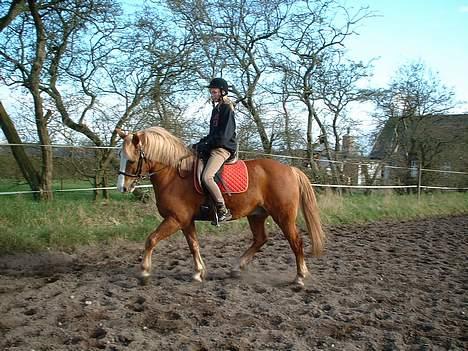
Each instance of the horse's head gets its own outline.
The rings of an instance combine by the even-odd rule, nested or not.
[[[193,152],[184,145],[182,141],[163,128],[159,127],[151,127],[142,131],[134,133],[127,134],[116,128],[116,133],[124,140],[120,154],[120,167],[117,185],[119,191],[124,192],[132,192],[140,180],[147,178],[163,170],[170,169],[175,169],[179,171],[177,172],[191,170]],[[159,167],[157,170],[155,166]]]
[[[124,140],[120,152],[120,168],[117,183],[117,187],[120,192],[133,192],[138,182],[144,178],[148,173],[145,153],[144,153],[140,138],[138,134],[126,133],[119,129],[116,129],[117,134]]]

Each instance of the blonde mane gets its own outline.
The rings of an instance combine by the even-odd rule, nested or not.
[[[151,127],[136,133],[140,139],[144,151],[147,159],[150,161],[155,161],[175,168],[179,166],[181,170],[187,171],[192,169],[193,153],[181,140],[162,127]]]

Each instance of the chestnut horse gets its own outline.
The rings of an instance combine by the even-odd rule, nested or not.
[[[193,280],[202,281],[206,275],[206,269],[200,253],[194,220],[206,197],[195,190],[193,182],[193,168],[194,152],[179,139],[161,127],[153,127],[127,135],[117,128],[116,132],[124,139],[120,155],[120,168],[117,185],[118,190],[122,192],[132,192],[139,180],[149,176],[154,189],[157,207],[163,219],[159,226],[147,237],[141,267],[141,278],[144,283],[149,279],[151,268],[152,253],[157,243],[182,229],[193,257],[195,269]],[[297,271],[295,283],[301,285],[308,272],[304,257],[303,243],[296,226],[296,219],[299,207],[301,207],[311,242],[312,254],[319,255],[323,250],[325,236],[322,230],[316,199],[312,186],[304,173],[295,167],[291,167],[270,159],[245,160],[248,171],[248,190],[242,193],[225,196],[226,205],[231,211],[234,219],[247,217],[253,236],[253,242],[240,258],[239,265],[236,269],[242,270],[252,259],[254,255],[267,241],[265,222],[270,215],[281,229],[295,254]]]

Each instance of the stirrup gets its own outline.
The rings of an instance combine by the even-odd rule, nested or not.
[[[224,222],[228,221],[232,219],[232,215],[229,209],[226,208],[221,210],[223,211],[218,212],[218,222]]]
[[[214,220],[210,223],[215,226],[219,226],[219,223],[223,223],[228,221],[232,219],[232,215],[229,209],[224,206],[220,208],[216,208],[214,212]]]

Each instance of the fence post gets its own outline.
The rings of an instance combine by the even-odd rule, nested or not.
[[[421,187],[422,171],[422,163],[420,160],[419,164],[418,175],[418,185],[417,190],[418,188],[418,202],[420,201],[421,191]]]

